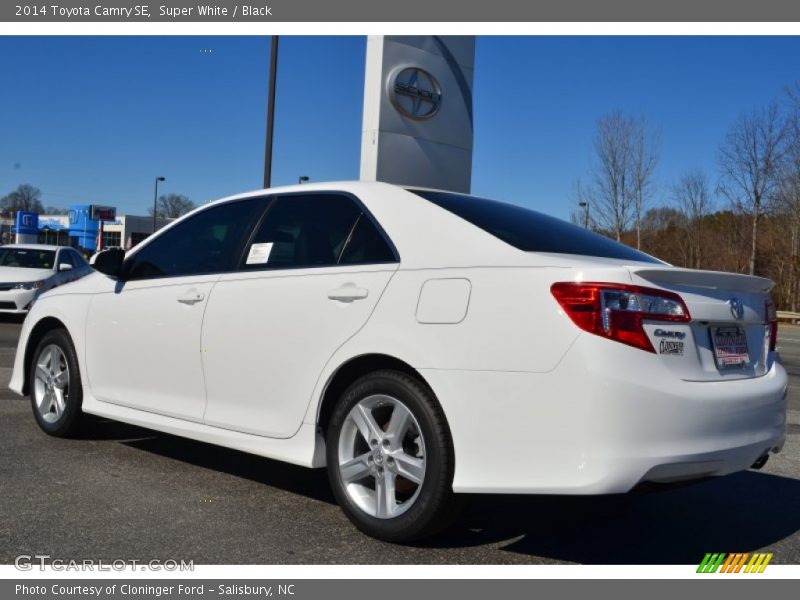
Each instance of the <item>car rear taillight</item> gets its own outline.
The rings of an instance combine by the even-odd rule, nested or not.
[[[775,305],[771,298],[766,301],[765,312],[765,316],[766,324],[769,328],[769,351],[775,351],[777,342],[778,326],[777,313]]]
[[[589,283],[560,282],[551,285],[551,292],[566,313],[576,325],[585,331],[651,352],[655,351],[643,327],[643,321],[689,322],[691,318],[688,309],[680,296],[674,293],[657,289],[631,285],[593,282]]]

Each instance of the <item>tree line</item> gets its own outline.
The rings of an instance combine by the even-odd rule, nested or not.
[[[690,169],[672,182],[664,183],[656,180],[660,153],[660,133],[646,118],[615,111],[598,119],[593,138],[593,162],[587,177],[575,183],[576,208],[571,213],[572,221],[681,267],[729,271],[764,276],[775,281],[774,297],[780,309],[797,311],[800,288],[800,83],[794,83],[774,102],[739,115],[718,145],[715,170]]]
[[[42,203],[42,191],[29,184],[21,184],[14,190],[0,198],[0,214],[5,218],[13,218],[18,211],[36,212],[40,214],[59,215],[68,214],[68,209],[62,207],[46,206]],[[193,210],[197,206],[186,196],[181,194],[169,193],[158,197],[156,205],[156,217],[170,219],[179,217]],[[149,206],[147,210],[148,215],[153,216],[153,207]]]

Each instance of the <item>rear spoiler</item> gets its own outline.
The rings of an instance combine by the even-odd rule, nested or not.
[[[762,293],[769,292],[774,286],[774,282],[769,279],[755,276],[716,271],[711,271],[675,268],[639,268],[629,267],[632,274],[654,284],[664,284],[697,288],[716,289],[745,292]]]

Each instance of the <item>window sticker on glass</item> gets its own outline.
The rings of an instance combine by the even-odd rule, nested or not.
[[[268,243],[255,243],[251,245],[246,261],[246,264],[264,264],[268,261],[273,245],[272,241]]]

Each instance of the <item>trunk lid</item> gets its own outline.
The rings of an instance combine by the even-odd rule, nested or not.
[[[681,379],[693,381],[716,381],[757,377],[767,373],[771,365],[769,348],[770,332],[766,311],[773,282],[760,277],[730,273],[648,265],[640,267],[628,266],[633,284],[664,289],[681,295],[689,311],[691,321],[684,323],[646,322],[644,327],[660,359]]]

